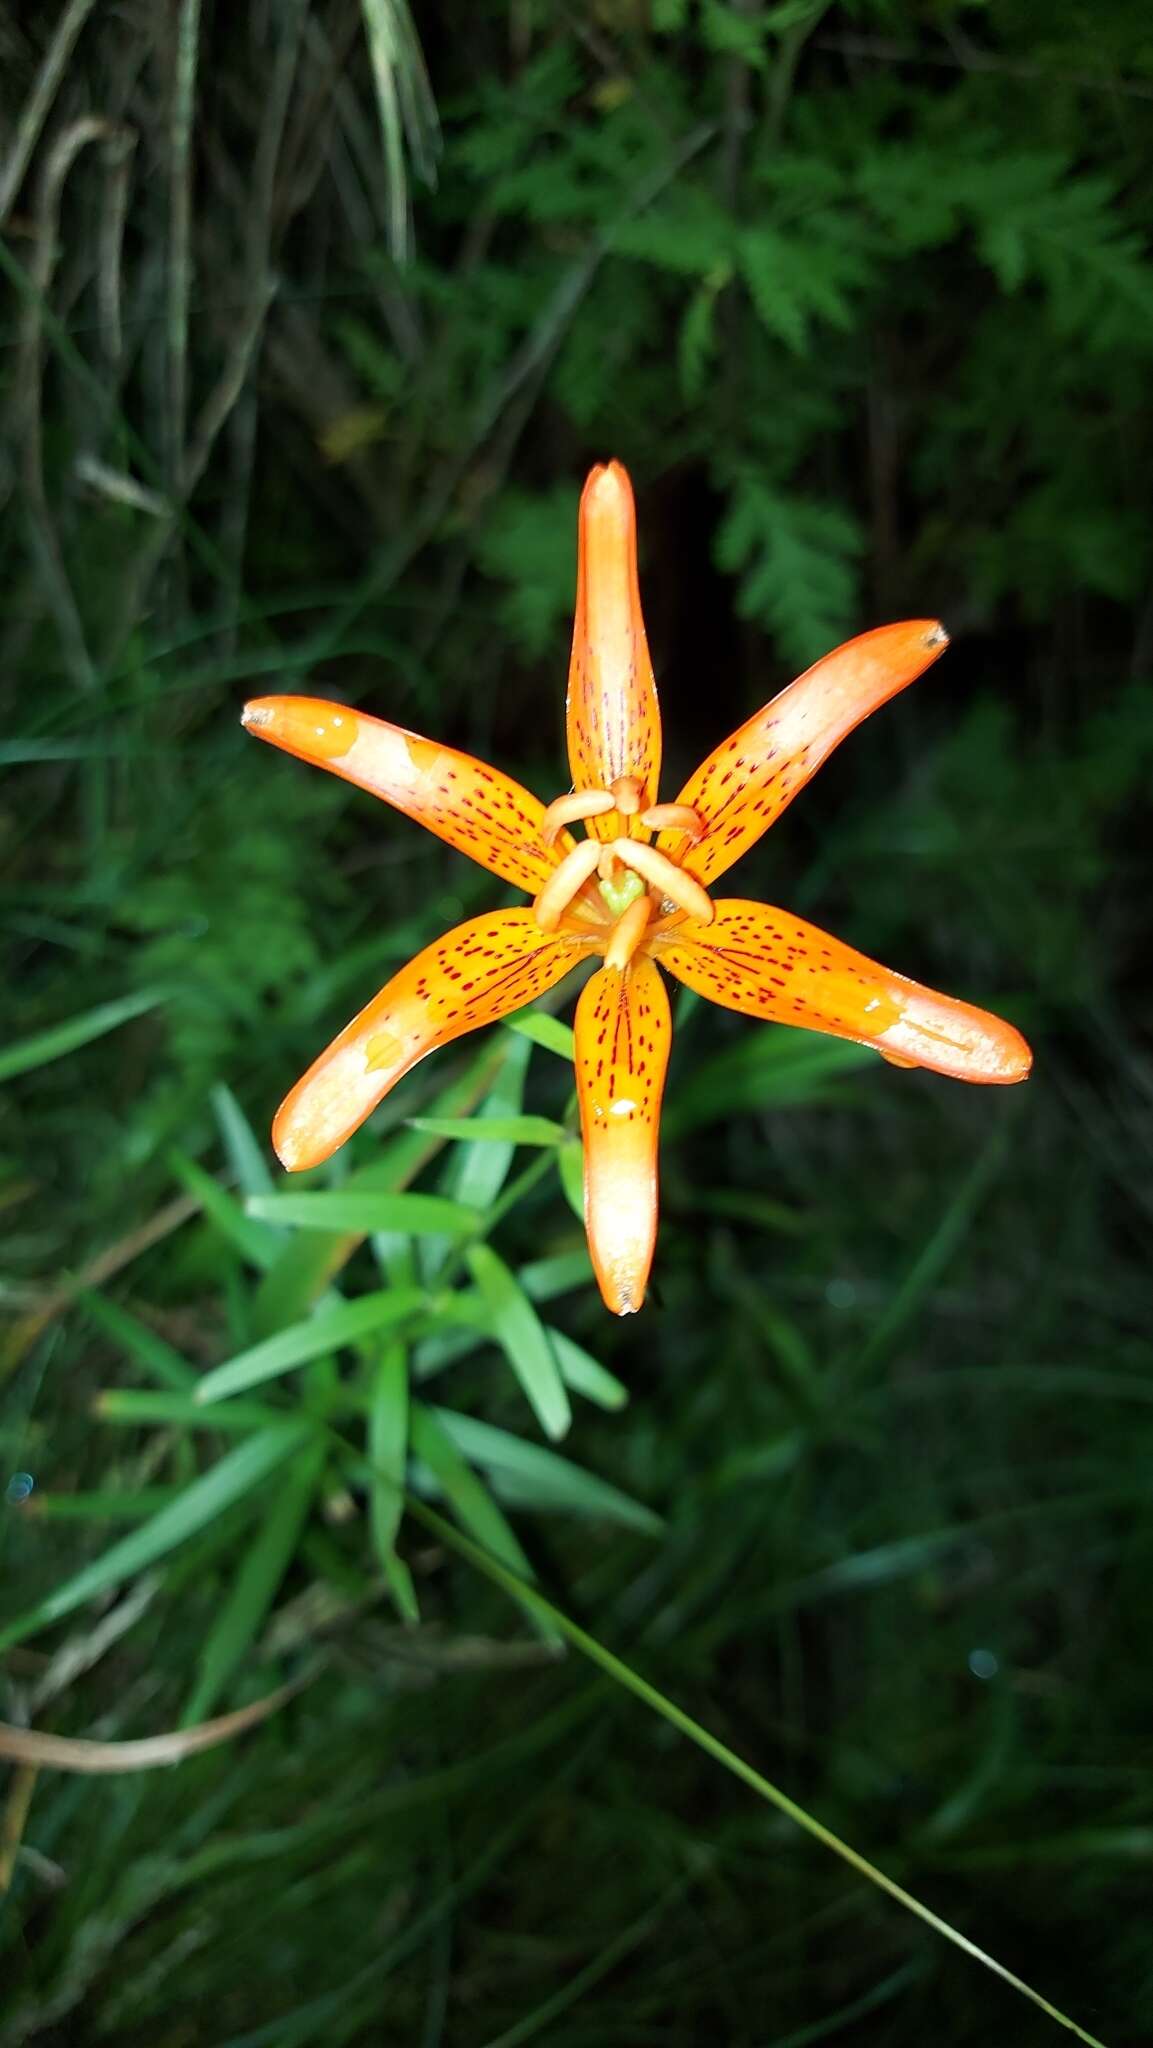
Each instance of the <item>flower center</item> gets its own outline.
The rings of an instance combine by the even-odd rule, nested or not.
[[[617,866],[615,877],[598,880],[598,891],[614,919],[621,917],[631,904],[645,893],[645,884],[640,874],[634,870]]]
[[[707,924],[714,918],[713,904],[701,884],[675,861],[650,843],[651,832],[674,828],[686,833],[691,846],[704,835],[703,821],[695,810],[683,804],[656,804],[642,808],[644,792],[634,777],[621,777],[610,788],[575,791],[555,800],[546,810],[541,830],[542,843],[550,847],[565,826],[614,814],[626,830],[611,839],[588,838],[572,847],[559,863],[533,902],[533,914],[540,929],[554,932],[569,913],[585,924],[597,909],[586,892],[595,874],[599,896],[613,922],[605,949],[610,964],[625,966],[645,937],[650,919],[680,910]]]

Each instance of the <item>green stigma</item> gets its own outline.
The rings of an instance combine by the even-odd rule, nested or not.
[[[610,881],[602,880],[597,884],[603,900],[614,918],[619,918],[645,891],[646,885],[641,876],[632,869],[618,867],[618,878]]]

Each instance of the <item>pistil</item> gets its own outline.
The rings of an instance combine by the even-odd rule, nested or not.
[[[674,905],[704,923],[710,923],[714,916],[714,905],[702,885],[654,847],[629,838],[619,838],[603,845],[599,850],[601,880],[612,880],[614,862],[618,861],[641,876],[646,883]]]

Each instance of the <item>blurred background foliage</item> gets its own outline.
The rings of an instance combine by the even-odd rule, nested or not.
[[[300,1689],[252,1731],[172,1770],[108,1778],[14,1768],[2,1809],[2,2042],[597,2044],[1047,2041],[1053,2025],[803,1839],[596,1675],[418,1526],[399,1528],[389,1472],[433,1499],[892,1874],[1115,2047],[1153,2034],[1148,1598],[1153,1532],[1149,1249],[1148,792],[1153,753],[1153,411],[1153,28],[1135,2],[820,0],[314,0],[10,0],[0,11],[2,912],[9,947],[0,1160],[4,1221],[3,1614],[9,1722],[122,1741]],[[492,1033],[421,1068],[313,1190],[338,1208],[286,1210],[261,1135],[286,1084],[391,969],[449,921],[495,900],[493,882],[364,797],[241,740],[244,696],[308,686],[494,758],[548,797],[562,787],[563,688],[579,482],[610,453],[633,471],[671,790],[703,751],[836,640],[892,616],[943,614],[956,639],[944,663],[846,744],[740,876],[910,974],[1010,1013],[1039,1054],[1026,1091],[970,1091],[681,1002],[669,1086],[657,1289],[643,1316],[617,1326],[600,1309],[569,1200],[576,1161],[562,1032]],[[196,1382],[226,1361],[238,1399],[198,1408]],[[484,1114],[488,1139],[437,1123]]]

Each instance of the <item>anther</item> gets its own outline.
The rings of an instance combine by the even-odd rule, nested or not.
[[[660,803],[649,807],[640,814],[638,823],[651,830],[678,829],[686,833],[695,845],[704,835],[705,825],[700,813],[690,806],[678,803]]]
[[[649,895],[643,895],[631,904],[616,922],[604,957],[606,967],[624,970],[643,941],[649,922],[653,905]]]
[[[607,855],[610,874],[612,860],[616,859],[640,875],[645,882],[691,916],[709,924],[715,915],[712,902],[702,885],[654,847],[628,838],[619,838],[603,847],[602,859]],[[602,865],[602,879],[606,875]]]
[[[631,817],[636,815],[640,808],[642,790],[636,778],[631,776],[617,777],[610,787],[614,805],[622,817]]]
[[[556,930],[566,910],[596,870],[601,850],[600,842],[587,838],[572,849],[561,861],[533,902],[533,915],[540,929],[546,932]]]
[[[615,808],[615,798],[608,790],[580,790],[557,798],[546,807],[540,830],[541,841],[547,847],[552,845],[563,828],[574,822],[582,822],[594,817],[603,815]]]

